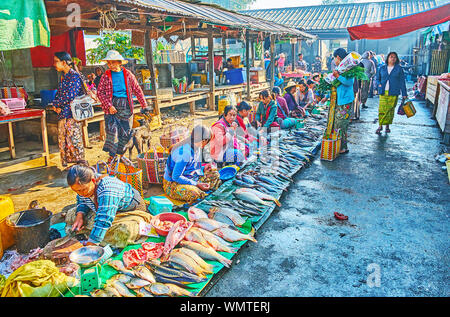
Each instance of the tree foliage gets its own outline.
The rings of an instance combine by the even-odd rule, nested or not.
[[[94,40],[98,47],[87,50],[87,59],[89,63],[94,64],[98,64],[101,59],[105,58],[108,51],[113,49],[117,51],[125,58],[132,58],[136,59],[140,61],[144,59],[144,48],[133,46],[131,43],[131,37],[125,33],[115,32],[105,32],[102,36]]]

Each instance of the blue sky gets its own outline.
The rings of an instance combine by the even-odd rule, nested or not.
[[[255,0],[257,1],[248,8],[251,9],[256,9],[279,8],[290,7],[305,6],[320,5],[322,2],[322,0],[275,0],[277,1],[271,0]],[[357,1],[354,2],[376,2],[387,1],[385,0],[361,0]]]

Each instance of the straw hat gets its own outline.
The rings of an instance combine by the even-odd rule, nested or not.
[[[294,86],[296,87],[297,85],[297,83],[292,80],[290,80],[287,84],[285,88],[284,87],[285,91],[286,91],[290,90],[288,89]]]
[[[101,60],[102,62],[111,61],[121,61],[123,65],[129,62],[123,58],[123,57],[118,51],[114,50],[109,50],[105,58]]]

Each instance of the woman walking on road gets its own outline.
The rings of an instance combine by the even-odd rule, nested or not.
[[[403,70],[399,64],[399,59],[396,52],[390,52],[387,57],[384,65],[380,67],[378,74],[377,72],[378,94],[380,95],[379,106],[379,127],[376,131],[376,134],[380,134],[383,129],[383,125],[386,125],[386,133],[391,132],[389,126],[393,121],[395,108],[397,104],[398,98],[401,92],[403,99],[407,99],[405,76]]]
[[[128,70],[122,67],[128,62],[116,51],[110,50],[102,61],[108,62],[108,69],[101,78],[98,88],[98,97],[101,102],[105,115],[106,141],[102,150],[110,154],[109,164],[116,155],[123,155],[125,150],[125,146],[131,138],[131,133],[130,119],[133,115],[133,102],[132,95],[134,94],[138,99],[143,109],[147,107],[147,103],[142,90],[135,76]],[[117,137],[118,143],[115,142]]]
[[[340,130],[341,138],[341,154],[348,153],[349,151],[347,147],[347,132],[350,121],[350,118],[352,110],[352,106],[354,99],[354,92],[353,88],[354,82],[354,78],[346,78],[340,74],[334,69],[333,74],[337,80],[341,83],[337,88],[337,100],[335,110],[335,119],[334,128]],[[337,48],[333,54],[334,58],[334,62],[336,66],[340,64],[343,59],[347,56],[346,50],[342,48]]]
[[[81,123],[73,120],[70,104],[77,96],[83,95],[83,91],[82,87],[83,83],[79,74],[73,69],[74,64],[70,55],[66,52],[56,52],[54,58],[54,66],[57,71],[63,73],[62,79],[59,85],[53,104],[53,109],[58,115],[58,142],[62,165],[65,169],[69,163],[86,163],[85,158],[84,144],[82,138],[82,128]]]

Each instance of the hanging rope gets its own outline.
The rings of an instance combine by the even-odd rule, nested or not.
[[[116,13],[112,10],[103,10],[99,9],[98,11],[100,15],[99,19],[101,28],[107,30],[113,30],[116,28],[117,24],[115,19],[116,15]]]

